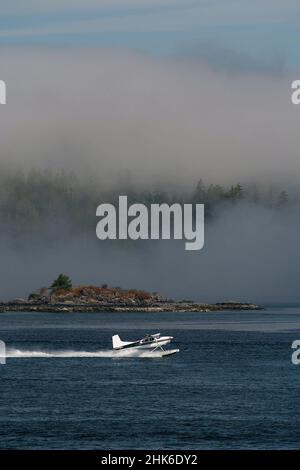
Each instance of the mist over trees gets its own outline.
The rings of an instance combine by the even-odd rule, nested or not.
[[[84,232],[94,232],[96,218],[95,213],[96,207],[103,202],[117,203],[119,195],[126,194],[130,204],[137,202],[142,203],[148,206],[153,203],[204,203],[207,222],[217,216],[219,208],[232,206],[244,202],[276,210],[283,210],[290,205],[299,202],[296,195],[291,201],[285,189],[253,185],[243,186],[239,183],[229,186],[208,184],[201,179],[194,185],[178,191],[161,186],[151,189],[136,189],[130,184],[123,184],[108,191],[102,189],[100,185],[95,181],[82,182],[74,172],[59,171],[55,173],[49,170],[39,170],[33,169],[26,174],[20,171],[6,175],[2,175],[0,179],[0,215],[2,230],[7,232],[10,236],[20,236],[37,232],[49,231],[54,224],[57,229],[61,223],[73,233]]]
[[[238,181],[232,185],[214,184],[196,177],[189,185],[183,185],[179,178],[176,185],[158,185],[150,189],[123,179],[119,185],[102,186],[99,178],[87,179],[72,172],[33,169],[26,172],[14,171],[0,173],[0,219],[1,223],[0,246],[0,298],[4,300],[27,295],[39,286],[50,286],[58,272],[68,273],[76,284],[114,285],[160,292],[174,298],[190,298],[201,301],[221,301],[225,299],[237,299],[253,301],[260,303],[270,299],[299,299],[298,276],[299,254],[298,243],[300,227],[299,193],[296,187],[282,185],[244,184]],[[118,205],[119,195],[127,195],[129,204],[139,202],[148,206],[152,203],[204,203],[206,212],[205,229],[205,244],[203,250],[191,253],[183,250],[182,241],[169,240],[108,240],[101,243],[96,236],[96,209],[100,203],[109,202]]]

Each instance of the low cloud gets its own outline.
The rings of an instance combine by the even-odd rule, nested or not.
[[[23,167],[27,169],[33,166],[71,169],[98,178],[100,185],[117,184],[120,173],[129,172],[134,182],[140,185],[159,182],[185,183],[202,177],[214,182],[227,182],[260,180],[295,181],[299,172],[298,141],[298,123],[300,109],[291,104],[290,78],[286,76],[272,78],[268,75],[226,74],[221,69],[213,69],[199,61],[189,62],[179,59],[155,59],[137,53],[103,50],[5,50],[1,49],[2,77],[7,83],[7,105],[1,109],[1,168]]]
[[[8,299],[17,296],[26,296],[32,291],[41,286],[49,286],[59,272],[64,272],[72,277],[74,284],[99,284],[106,283],[127,288],[139,288],[160,292],[171,297],[207,301],[235,300],[263,302],[299,302],[298,270],[300,259],[298,244],[300,229],[300,219],[296,212],[281,213],[249,204],[242,203],[230,209],[222,210],[214,222],[207,223],[205,246],[200,252],[185,252],[184,241],[156,241],[138,242],[98,241],[94,235],[78,234],[72,237],[65,232],[63,223],[55,228],[60,232],[52,240],[31,238],[23,239],[19,245],[13,244],[11,240],[1,236],[0,249],[1,264],[0,271],[0,299]]]

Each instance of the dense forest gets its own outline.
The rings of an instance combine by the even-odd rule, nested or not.
[[[254,185],[243,186],[238,183],[229,187],[213,184],[206,184],[201,178],[197,184],[180,192],[163,188],[139,190],[129,186],[123,186],[107,191],[102,190],[96,181],[83,182],[72,172],[68,173],[64,171],[54,173],[50,171],[31,170],[26,174],[20,171],[9,175],[1,175],[0,180],[0,215],[2,230],[12,236],[42,230],[50,224],[57,226],[62,222],[73,232],[94,231],[96,220],[95,212],[98,205],[103,202],[117,203],[118,195],[127,194],[130,203],[139,202],[148,206],[152,203],[204,203],[207,220],[215,217],[220,207],[233,205],[244,202],[271,208],[275,210],[282,210],[295,202],[295,196],[291,202],[287,192],[283,189],[275,189],[271,186],[265,188]]]

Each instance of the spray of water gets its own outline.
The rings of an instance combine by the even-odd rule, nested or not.
[[[111,358],[115,359],[122,358],[157,358],[162,357],[162,352],[157,350],[158,351],[153,351],[149,350],[147,351],[131,350],[133,351],[125,350],[120,351],[104,350],[100,350],[91,352],[87,351],[65,350],[50,351],[40,350],[29,350],[11,349],[7,351],[7,358],[81,358]]]

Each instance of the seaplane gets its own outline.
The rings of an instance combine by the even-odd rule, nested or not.
[[[175,349],[165,350],[164,346],[168,345],[173,340],[173,336],[163,336],[159,333],[154,334],[148,334],[141,339],[133,342],[128,342],[122,341],[118,335],[112,336],[112,343],[114,351],[131,350],[149,350],[150,355],[155,352],[159,352],[159,357],[163,357],[172,355],[178,353],[180,349]],[[154,355],[157,357],[157,354]]]

